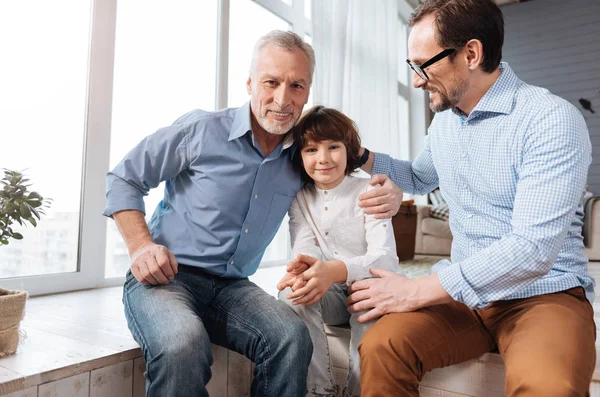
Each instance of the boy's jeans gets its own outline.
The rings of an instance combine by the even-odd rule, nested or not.
[[[210,346],[211,342],[242,354],[255,362],[254,379],[251,386],[251,395],[259,397],[304,396],[306,392],[306,375],[312,352],[310,336],[304,323],[282,302],[278,301],[247,279],[226,279],[210,275],[197,268],[180,265],[178,275],[166,285],[146,286],[138,282],[129,271],[124,286],[123,300],[129,328],[142,349],[147,366],[146,375],[146,397],[171,397],[208,396],[205,386],[211,378],[211,365],[213,361]]]
[[[331,325],[341,325],[350,323],[351,329],[351,334],[349,354],[349,368],[347,382],[344,391],[344,397],[351,397],[360,396],[360,366],[358,350],[358,346],[365,332],[373,325],[374,321],[367,323],[360,324],[355,320],[361,313],[349,313],[345,301],[348,296],[348,287],[344,285],[334,284],[317,303],[310,306],[292,305],[290,300],[285,299],[292,289],[287,288],[279,293],[279,299],[287,302],[307,325],[313,344],[313,353],[308,372],[307,388],[309,396],[322,397],[337,397],[337,387],[333,382],[328,344],[324,324]]]

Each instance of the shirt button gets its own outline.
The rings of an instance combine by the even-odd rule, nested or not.
[[[464,152],[461,156],[462,158],[466,158],[467,156]]]
[[[328,211],[328,207],[325,207],[324,210],[327,211]]]
[[[258,194],[255,194],[254,197],[256,200],[258,198]]]
[[[325,231],[327,232],[323,233],[327,236],[329,235],[329,232]]]
[[[462,188],[463,186],[463,189],[467,189],[468,187],[468,185],[467,184],[463,184]]]
[[[249,229],[245,229],[244,232],[247,233],[249,232]]]
[[[338,252],[334,252],[335,255],[338,255]]]
[[[383,227],[386,228],[387,226],[387,224],[383,224]]]
[[[328,191],[324,191],[324,194],[327,195],[328,193]]]
[[[468,214],[467,216],[468,218],[472,218],[473,216],[473,214]]]

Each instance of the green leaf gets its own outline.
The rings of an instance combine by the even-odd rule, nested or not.
[[[29,192],[28,199],[41,199],[39,200],[43,199],[41,195],[40,195],[36,192],[31,192],[30,194]]]
[[[0,239],[0,243],[4,245],[8,245],[8,240],[6,239]]]
[[[26,219],[35,227],[37,226],[37,222],[36,221],[33,217],[30,217]]]
[[[14,233],[13,232],[12,237],[17,240],[22,240],[23,238],[23,236],[19,233]]]
[[[39,220],[41,219],[39,214],[38,211],[34,210],[36,209],[30,208],[31,211],[35,217]]]
[[[28,200],[27,202],[31,207],[36,208],[41,207],[39,206],[43,205],[43,202],[39,201],[30,201]]]
[[[29,207],[26,203],[24,203],[20,205],[20,212],[23,217],[27,218],[31,217],[31,211]]]

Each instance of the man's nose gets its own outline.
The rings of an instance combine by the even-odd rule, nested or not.
[[[276,103],[280,108],[284,108],[288,106],[290,104],[291,98],[291,88],[284,84],[281,84],[277,89],[274,96],[274,99]]]
[[[415,72],[413,70],[412,75],[413,84],[414,88],[423,88],[423,87],[427,82],[426,80],[421,77]]]

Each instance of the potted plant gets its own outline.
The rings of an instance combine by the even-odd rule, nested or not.
[[[22,226],[29,223],[35,227],[41,215],[45,214],[44,209],[48,207],[51,200],[45,199],[36,192],[28,191],[29,186],[28,181],[21,172],[4,170],[4,176],[0,181],[0,207],[0,247],[9,244],[10,239],[20,240],[24,237],[13,229],[16,223]],[[13,291],[0,288],[0,338],[0,357],[15,353],[19,340],[19,325],[25,313],[25,302],[28,296],[26,291]]]

